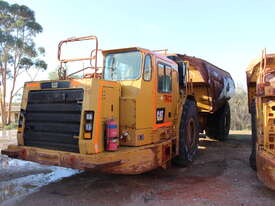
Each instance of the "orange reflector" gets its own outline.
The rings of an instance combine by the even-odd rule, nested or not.
[[[166,123],[156,124],[154,126],[155,130],[157,128],[170,126],[174,123],[170,122],[164,122]]]
[[[84,138],[91,138],[91,133],[84,133]]]
[[[21,133],[22,131],[23,133],[23,128],[18,127],[17,130],[17,132]]]
[[[72,80],[71,83],[72,86],[77,86],[81,84],[80,81],[74,80]]]
[[[26,87],[40,87],[40,83],[28,83],[27,82]]]

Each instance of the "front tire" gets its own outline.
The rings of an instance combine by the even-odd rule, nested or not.
[[[195,101],[191,100],[187,100],[184,106],[183,111],[183,112],[180,124],[179,139],[179,155],[174,159],[174,163],[177,165],[181,167],[185,167],[191,163],[193,161],[198,149],[199,135],[198,111]]]

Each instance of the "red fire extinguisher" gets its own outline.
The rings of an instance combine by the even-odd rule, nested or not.
[[[108,120],[107,120],[105,124],[106,126],[105,146],[105,150],[108,151],[114,151],[118,150],[119,142],[119,137],[118,126],[116,122],[112,119]]]

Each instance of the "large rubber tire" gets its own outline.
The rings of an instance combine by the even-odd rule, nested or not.
[[[218,139],[216,140],[224,141],[228,138],[230,127],[230,119],[231,119],[229,103],[227,101],[223,106],[222,108],[221,108],[213,114],[209,115],[207,120],[206,135],[211,138]]]
[[[199,134],[199,129],[198,112],[197,107],[195,101],[191,100],[187,100],[184,106],[180,124],[179,139],[179,156],[175,157],[173,162],[178,166],[182,167],[186,167],[188,165],[193,161],[196,154],[198,150]]]
[[[249,160],[251,168],[256,171],[256,150],[257,134],[256,117],[256,105],[254,100],[251,105],[251,125],[252,129],[251,144],[251,152]]]

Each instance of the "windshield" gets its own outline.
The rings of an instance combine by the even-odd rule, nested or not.
[[[137,79],[140,75],[141,61],[141,56],[140,52],[136,51],[132,51],[134,52],[127,52],[111,54],[106,55],[104,69],[104,79],[107,80],[133,80]]]

